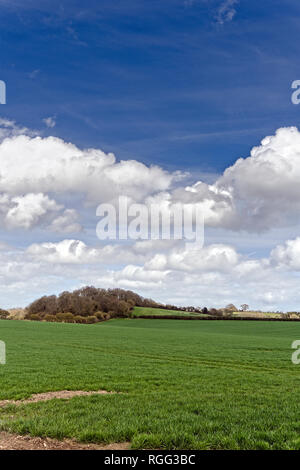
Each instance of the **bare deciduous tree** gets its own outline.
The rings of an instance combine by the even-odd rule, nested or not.
[[[242,304],[240,307],[242,311],[247,311],[249,309],[249,305],[247,304]]]

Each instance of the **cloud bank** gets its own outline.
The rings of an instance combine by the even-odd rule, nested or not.
[[[1,245],[0,257],[1,263],[0,277],[6,306],[16,302],[14,290],[20,292],[20,305],[33,299],[36,295],[86,284],[132,288],[165,302],[185,304],[221,306],[229,302],[240,303],[246,302],[256,307],[278,309],[296,308],[300,300],[297,283],[300,269],[300,239],[295,237],[271,247],[268,253],[254,257],[246,252],[239,252],[232,242],[206,243],[202,249],[179,241],[148,241],[104,243],[97,240],[95,232],[97,220],[95,213],[97,205],[104,202],[115,202],[120,195],[129,197],[130,201],[147,204],[156,203],[168,207],[179,202],[197,204],[205,216],[205,228],[228,233],[239,233],[241,237],[256,233],[261,241],[268,239],[268,234],[275,229],[289,231],[299,226],[300,195],[299,182],[300,172],[300,133],[296,127],[279,128],[274,135],[266,137],[246,158],[240,158],[211,184],[200,181],[187,185],[183,174],[176,172],[171,173],[158,166],[147,166],[135,160],[120,161],[111,153],[106,153],[99,149],[82,149],[57,137],[44,137],[9,120],[0,119],[0,223],[4,242],[13,237],[14,247]]]

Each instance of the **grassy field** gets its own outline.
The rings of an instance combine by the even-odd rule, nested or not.
[[[221,321],[189,322],[161,320],[123,319],[93,325],[65,324],[13,321],[0,321],[0,339],[5,341],[7,346],[7,365],[0,366],[0,399],[18,399],[28,397],[34,393],[66,389],[75,390],[107,390],[121,392],[117,394],[76,397],[68,401],[54,400],[0,409],[0,429],[20,433],[61,438],[74,437],[82,441],[103,442],[115,442],[130,441],[133,448],[226,449],[300,449],[300,414],[299,401],[300,367],[291,363],[291,342],[300,338],[300,325],[296,323],[235,322]]]
[[[133,312],[133,317],[154,316],[178,316],[189,317],[193,316],[200,317],[206,317],[210,315],[199,313],[187,312],[176,310],[169,310],[157,308],[145,307],[134,307]],[[237,311],[232,313],[234,317],[272,318],[279,318],[282,316],[278,313],[268,312],[246,311],[243,312]]]
[[[177,310],[170,310],[157,308],[145,307],[134,307],[133,311],[133,315],[136,317],[147,316],[151,315],[160,316],[203,316],[203,314],[188,312],[181,311]]]

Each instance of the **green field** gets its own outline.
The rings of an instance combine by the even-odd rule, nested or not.
[[[117,394],[77,397],[70,400],[54,400],[0,409],[0,429],[18,433],[61,438],[72,437],[82,441],[103,442],[115,442],[130,441],[133,448],[226,449],[300,449],[300,412],[299,401],[300,367],[291,363],[291,342],[300,338],[300,325],[296,323],[210,321],[188,322],[183,321],[124,319],[91,325],[46,323],[0,320],[0,339],[5,341],[7,346],[7,365],[0,366],[0,399],[21,399],[38,392],[68,389],[79,390],[94,390],[103,389],[122,392]]]
[[[197,313],[187,312],[176,310],[170,310],[157,308],[147,307],[134,307],[133,312],[133,316],[135,317],[139,317],[152,315],[159,316],[207,316],[202,314]]]

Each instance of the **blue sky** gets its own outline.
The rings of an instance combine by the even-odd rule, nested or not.
[[[68,1],[0,0],[0,78],[7,84],[7,104],[0,107],[0,307],[25,305],[38,296],[90,284],[99,286],[130,288],[165,303],[223,306],[230,302],[266,309],[299,309],[300,234],[300,131],[300,107],[291,103],[291,83],[300,78],[299,42],[300,5],[298,0],[107,0]],[[183,202],[196,203],[205,215],[205,246],[196,253],[181,243],[101,243],[96,236],[96,206],[102,202],[116,201],[121,194],[148,207],[154,199],[162,206]]]
[[[105,1],[89,1],[84,4],[78,1],[61,2],[57,1],[2,1],[0,10],[1,30],[0,38],[1,50],[0,62],[1,78],[7,82],[8,95],[5,115],[31,128],[40,128],[42,118],[55,115],[57,124],[51,133],[82,146],[93,146],[116,152],[117,158],[135,158],[148,164],[157,163],[169,169],[180,168],[198,172],[220,172],[240,156],[247,156],[251,147],[279,127],[299,124],[300,110],[290,102],[290,84],[300,74],[298,45],[300,5],[298,1],[240,1],[227,8],[236,10],[233,18],[226,21],[226,9],[222,23],[222,9],[226,1],[185,0],[144,1],[138,0]]]

